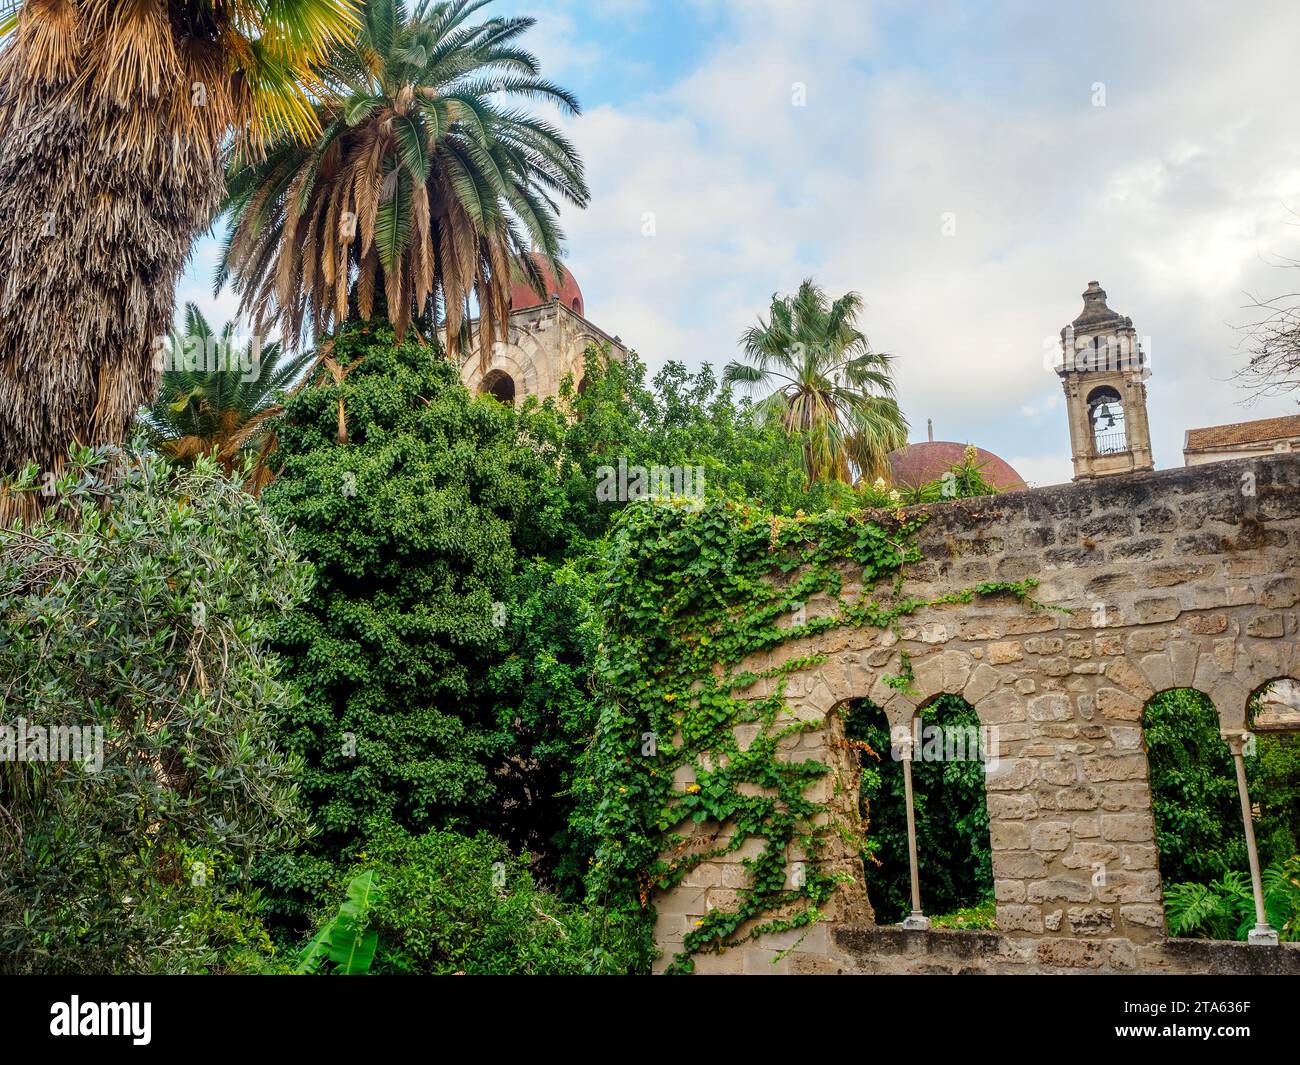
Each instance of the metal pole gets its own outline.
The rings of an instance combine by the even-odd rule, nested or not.
[[[1264,906],[1261,875],[1244,761],[1244,744],[1249,738],[1249,733],[1244,733],[1230,744],[1234,762],[1246,840],[1256,916],[1256,926],[1248,935],[1248,943],[1255,945],[1279,945],[1278,932],[1268,924]]]
[[[923,914],[920,901],[917,848],[913,799],[912,765],[913,747],[910,743],[903,760],[906,816],[908,840],[911,896],[911,914],[902,923],[905,929],[928,929],[931,923]]]

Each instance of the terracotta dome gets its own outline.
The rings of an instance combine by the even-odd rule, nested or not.
[[[511,309],[515,310],[542,305],[557,297],[564,305],[578,314],[585,316],[583,296],[577,283],[567,268],[562,268],[562,276],[558,285],[544,254],[534,251],[530,257],[537,265],[545,281],[547,294],[545,298],[540,297],[528,282],[521,278],[515,279],[511,289]]]
[[[888,455],[894,484],[900,487],[914,488],[941,478],[952,466],[964,464],[966,444],[947,441],[929,441],[910,445],[892,452]],[[1009,463],[985,449],[976,447],[977,463],[983,464],[982,476],[1001,491],[1024,490],[1028,485]]]

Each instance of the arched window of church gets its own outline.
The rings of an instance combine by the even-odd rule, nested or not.
[[[1092,391],[1087,398],[1090,425],[1092,434],[1094,454],[1104,455],[1128,451],[1122,398],[1117,390],[1109,386],[1100,386]]]
[[[516,397],[516,386],[513,378],[502,370],[496,369],[489,372],[483,379],[478,390],[480,394],[492,396],[499,401],[508,405],[513,405]]]

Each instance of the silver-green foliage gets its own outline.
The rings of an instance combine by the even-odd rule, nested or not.
[[[50,501],[43,518],[27,529],[0,530],[0,722],[14,728],[70,726],[100,730],[102,762],[0,760],[0,972],[208,971],[230,969],[229,950],[257,953],[270,945],[257,920],[256,897],[243,889],[244,875],[255,851],[292,845],[305,828],[294,785],[296,762],[277,747],[271,719],[295,701],[265,643],[272,624],[306,595],[311,579],[282,529],[208,458],[180,470],[156,456],[85,450],[75,453],[57,482],[18,484]]]

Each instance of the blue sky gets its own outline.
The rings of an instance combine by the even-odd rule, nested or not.
[[[1058,330],[1079,312],[1086,282],[1100,280],[1114,308],[1131,316],[1150,353],[1149,410],[1158,467],[1179,465],[1185,428],[1296,412],[1294,399],[1263,400],[1250,407],[1230,377],[1243,359],[1249,298],[1295,291],[1300,276],[1271,264],[1300,254],[1300,145],[1291,103],[1300,91],[1292,44],[1300,34],[1300,4],[1097,3],[1046,8],[1032,3],[882,3],[865,0],[501,1],[488,9],[537,15],[530,42],[547,75],[578,92],[585,114],[564,122],[586,159],[594,203],[565,217],[570,265],[584,291],[589,318],[635,347],[653,368],[670,358],[724,364],[772,294],[813,275],[834,294],[857,289],[868,302],[862,326],[877,349],[895,353],[900,399],[918,440],[933,417],[937,438],[976,442],[1010,460],[1032,483],[1056,483],[1071,476],[1060,386],[1043,359]],[[234,309],[229,294],[210,299],[213,241],[203,241],[179,290],[222,318]]]

